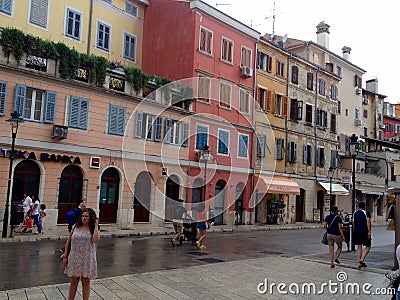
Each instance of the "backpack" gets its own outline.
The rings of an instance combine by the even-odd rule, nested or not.
[[[67,222],[69,225],[73,225],[75,224],[77,220],[75,214],[75,210],[72,210],[68,211],[66,216]]]

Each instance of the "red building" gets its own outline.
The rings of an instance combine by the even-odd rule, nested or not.
[[[190,120],[189,158],[188,202],[194,203],[206,200],[206,208],[214,208],[216,217],[215,222],[221,224],[234,223],[235,207],[241,223],[250,221],[249,201],[252,191],[251,175],[252,171],[254,108],[253,102],[256,43],[259,36],[258,32],[201,1],[152,0],[145,11],[142,70],[148,74],[152,74],[182,82],[189,82],[193,90],[194,101],[191,107],[194,113]],[[211,155],[205,155],[204,146],[208,146]]]

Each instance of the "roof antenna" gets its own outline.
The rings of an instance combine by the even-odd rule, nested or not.
[[[272,12],[273,12],[272,16],[269,16],[265,17],[265,21],[266,20],[272,17],[273,19],[273,24],[271,38],[273,41],[275,34],[275,20],[276,16],[281,14],[284,12],[276,14],[275,13],[275,1],[273,4],[273,8]]]

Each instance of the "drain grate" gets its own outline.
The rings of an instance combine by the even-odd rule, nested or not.
[[[265,250],[267,251],[263,251],[259,252],[261,253],[269,255],[280,255],[284,253],[280,252],[274,251]]]
[[[225,262],[224,260],[213,258],[200,258],[202,259],[197,259],[197,260],[207,263],[216,263]]]
[[[189,255],[199,256],[208,255],[208,253],[206,252],[196,251],[193,251],[185,253]]]

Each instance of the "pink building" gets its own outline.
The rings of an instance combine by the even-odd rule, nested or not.
[[[192,105],[194,115],[190,118],[189,165],[188,202],[196,203],[206,200],[206,208],[215,208],[215,223],[220,224],[234,223],[235,209],[240,217],[236,220],[246,224],[250,219],[249,199],[252,193],[252,161],[254,140],[253,119],[254,74],[256,43],[259,36],[258,32],[199,0],[191,1],[152,0],[145,11],[143,51],[143,71],[148,74],[153,74],[179,81],[191,78],[190,80],[195,100]],[[204,146],[208,146],[211,155],[204,155]]]

